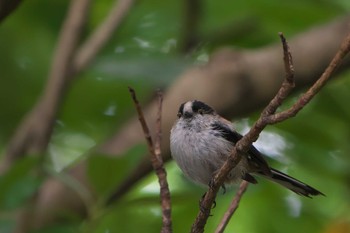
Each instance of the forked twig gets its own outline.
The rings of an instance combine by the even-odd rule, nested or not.
[[[162,93],[158,90],[158,110],[156,124],[156,130],[155,143],[153,144],[152,138],[150,134],[149,130],[139,103],[136,97],[136,93],[133,89],[129,87],[129,91],[131,95],[137,111],[139,120],[141,124],[147,143],[149,151],[151,155],[150,159],[154,170],[155,170],[160,186],[160,194],[162,210],[162,217],[163,223],[161,231],[163,233],[168,233],[172,232],[171,209],[171,204],[170,193],[166,177],[166,172],[161,154],[161,118],[162,104],[163,98]]]
[[[201,207],[196,219],[192,227],[191,232],[204,232],[204,227],[210,214],[211,207],[216,197],[216,195],[220,187],[224,182],[228,174],[239,162],[243,153],[247,152],[254,141],[256,141],[263,129],[268,125],[278,123],[294,116],[315,96],[330,78],[334,71],[338,68],[345,57],[349,53],[350,47],[350,33],[344,40],[340,48],[331,62],[322,75],[306,93],[300,97],[290,109],[279,113],[275,113],[278,108],[290,93],[294,86],[294,72],[292,60],[288,45],[282,33],[280,33],[281,40],[283,45],[285,69],[286,69],[286,77],[281,86],[278,92],[263,111],[260,117],[246,135],[244,135],[242,139],[237,142],[230,156],[213,178],[211,184],[212,184],[201,202]]]

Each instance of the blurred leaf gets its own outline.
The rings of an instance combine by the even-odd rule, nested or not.
[[[44,227],[44,228],[39,230],[31,231],[31,233],[74,233],[79,232],[79,228],[80,230],[79,224],[75,223],[68,224],[66,223],[59,223],[61,224],[52,225],[54,226]]]
[[[125,154],[118,157],[113,157],[101,155],[93,155],[88,158],[88,171],[87,171],[89,179],[95,190],[99,195],[104,196],[110,194],[110,192],[114,190],[118,183],[122,181],[128,175],[130,170],[134,168],[138,164],[140,160],[146,153],[146,147],[143,143],[142,145],[138,145],[132,148]]]
[[[39,186],[41,181],[36,175],[32,173],[33,168],[38,166],[39,159],[28,156],[16,162],[10,169],[7,173],[0,177],[0,208],[9,210],[23,206],[26,201],[33,195]]]

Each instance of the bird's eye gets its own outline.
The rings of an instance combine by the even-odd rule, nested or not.
[[[179,112],[177,114],[178,119],[179,118],[183,115]]]
[[[203,109],[199,109],[198,112],[199,114],[203,115],[204,111]]]

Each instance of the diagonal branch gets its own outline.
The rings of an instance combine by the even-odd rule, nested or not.
[[[86,68],[94,58],[97,54],[106,44],[111,38],[116,31],[116,30],[122,23],[128,14],[130,10],[134,3],[134,0],[117,0],[114,4],[106,18],[87,40],[80,47],[73,61],[74,73],[78,73]]]
[[[350,50],[350,33],[343,42],[340,48],[326,69],[321,76],[310,89],[299,98],[293,106],[286,110],[279,113],[273,115],[268,118],[269,124],[274,124],[285,120],[286,119],[296,115],[300,111],[322,88],[328,81],[332,75],[342,63],[342,62]]]
[[[274,118],[276,109],[279,107],[290,92],[294,85],[290,85],[287,83],[294,83],[289,80],[294,79],[292,74],[287,74],[294,69],[286,69],[287,75],[279,91],[262,113],[260,117],[256,122],[251,129],[242,139],[238,141],[231,154],[227,160],[213,178],[212,184],[201,202],[201,208],[193,225],[192,226],[191,232],[204,232],[204,227],[210,214],[210,209],[215,199],[217,193],[220,187],[224,182],[229,172],[237,165],[240,160],[242,155],[247,151],[254,141],[256,141],[259,135],[267,125],[276,123],[271,120],[270,117]],[[296,103],[298,107],[294,114],[286,115],[285,116],[284,120],[292,117],[303,108],[324,85],[334,72],[336,67],[338,67],[350,49],[350,33],[343,41],[340,49],[324,73],[306,93],[310,93],[305,100],[303,95]],[[280,34],[282,41],[284,50],[284,54],[290,54],[288,47],[284,39],[282,34]],[[285,57],[284,62],[289,62],[288,66],[293,67],[291,59],[286,59]]]
[[[90,0],[73,0],[61,32],[58,44],[55,53],[47,84],[43,94],[32,110],[23,120],[9,143],[4,160],[0,166],[0,173],[4,172],[14,161],[28,153],[42,153],[46,148],[50,139],[56,117],[65,94],[73,77],[87,67],[91,61],[104,46],[112,36],[115,31],[121,24],[133,4],[133,0],[123,0],[117,1],[107,17],[82,46],[78,49],[78,43],[80,39],[82,30],[85,24],[90,4]]]
[[[17,129],[13,137],[8,146],[4,162],[1,165],[0,171],[2,172],[8,168],[12,162],[28,153],[40,153],[45,150],[49,141],[56,115],[69,79],[72,71],[72,63],[74,54],[77,48],[88,13],[90,4],[90,0],[74,0],[71,3],[60,33],[51,68],[49,74],[49,78],[44,92],[39,101],[33,109],[24,119],[21,124]]]
[[[161,147],[160,149],[161,141],[161,116],[163,97],[160,91],[158,93],[158,110],[156,124],[156,135],[154,145],[150,133],[142,111],[136,96],[135,90],[129,87],[129,91],[131,95],[135,105],[138,114],[138,118],[141,124],[151,157],[150,158],[154,170],[155,170],[160,186],[160,192],[162,211],[162,217],[163,223],[161,231],[163,233],[172,233],[171,210],[170,193],[166,177],[166,172],[164,168],[163,160],[161,154]]]

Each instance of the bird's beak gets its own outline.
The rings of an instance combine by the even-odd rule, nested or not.
[[[193,113],[189,112],[185,112],[183,115],[184,118],[191,118],[193,115]]]

